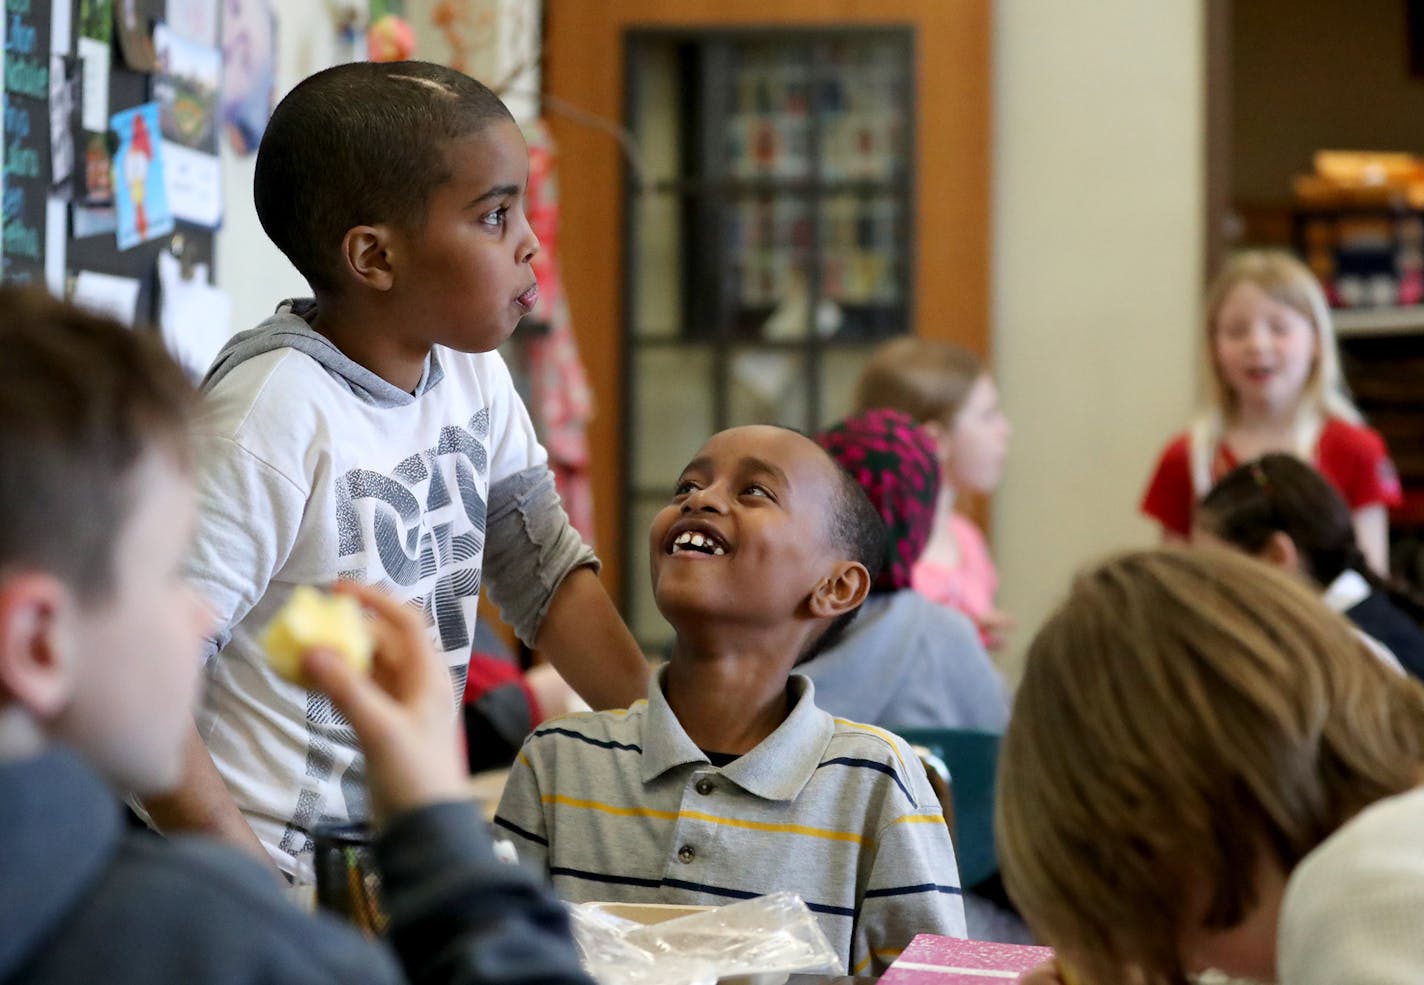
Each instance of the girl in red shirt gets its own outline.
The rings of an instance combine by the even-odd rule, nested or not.
[[[1240,463],[1273,452],[1291,453],[1315,466],[1339,491],[1351,508],[1358,543],[1374,571],[1388,572],[1387,508],[1401,502],[1400,483],[1381,436],[1365,424],[1345,389],[1329,310],[1318,282],[1303,264],[1286,253],[1266,251],[1240,254],[1227,264],[1208,292],[1205,346],[1207,391],[1202,409],[1188,431],[1175,437],[1163,451],[1142,502],[1142,511],[1159,522],[1167,540],[1188,536],[1195,504],[1215,482]]]

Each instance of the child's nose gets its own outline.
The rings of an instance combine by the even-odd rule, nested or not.
[[[705,511],[714,512],[722,512],[726,504],[714,485],[695,489],[683,499],[683,512]]]
[[[529,263],[539,251],[541,247],[540,241],[526,218],[524,222],[524,230],[525,234],[520,243],[519,259],[520,263]]]

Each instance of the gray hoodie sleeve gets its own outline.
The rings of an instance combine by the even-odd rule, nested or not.
[[[462,983],[477,985],[594,985],[581,968],[565,908],[522,867],[494,860],[485,827],[469,803],[438,804],[394,818],[376,845],[384,880],[385,900],[391,921],[389,935],[411,983]]]
[[[570,523],[556,491],[552,472],[543,464],[496,481],[490,488],[483,576],[491,599],[497,606],[502,617],[526,644],[532,645],[555,592],[569,572],[584,566],[598,567],[598,559]]]

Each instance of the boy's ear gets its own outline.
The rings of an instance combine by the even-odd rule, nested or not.
[[[864,565],[853,561],[839,562],[833,573],[818,584],[813,590],[808,603],[811,613],[818,618],[835,618],[858,607],[867,597],[870,587],[870,576]]]
[[[21,574],[0,583],[0,696],[8,703],[17,703],[42,722],[52,719],[66,707],[73,693],[76,673],[73,650],[68,637],[68,621],[74,602],[68,588],[56,578],[43,574]]]
[[[1259,554],[1259,558],[1274,566],[1293,574],[1303,573],[1299,550],[1292,538],[1283,531],[1274,531]]]
[[[342,260],[348,271],[362,286],[379,291],[389,291],[394,281],[394,277],[390,254],[392,231],[388,225],[356,226],[348,230],[342,240]]]

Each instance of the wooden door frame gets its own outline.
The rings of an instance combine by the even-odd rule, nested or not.
[[[1205,0],[1204,15],[1205,101],[1205,201],[1206,213],[1203,276],[1208,283],[1215,275],[1225,257],[1228,236],[1227,223],[1231,208],[1232,112],[1232,0]]]
[[[911,25],[916,35],[915,249],[913,329],[925,337],[949,339],[987,355],[990,318],[990,237],[992,0],[749,0],[546,0],[543,85],[560,107],[575,107],[578,112],[545,112],[559,149],[561,267],[576,334],[598,408],[589,434],[598,551],[604,562],[603,580],[616,600],[619,596],[624,538],[621,530],[622,408],[623,183],[620,145],[606,125],[621,126],[625,107],[623,32],[634,27],[778,27],[867,23]]]

